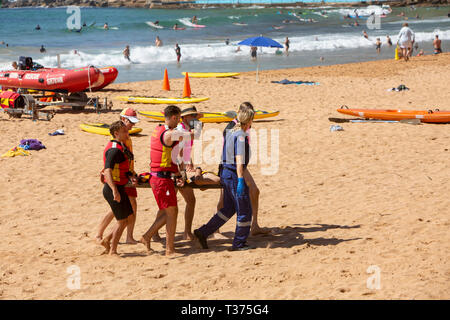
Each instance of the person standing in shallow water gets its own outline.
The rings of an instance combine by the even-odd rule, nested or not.
[[[178,42],[175,46],[175,50],[177,58],[177,63],[181,62],[180,61],[181,55],[181,50],[178,44]]]

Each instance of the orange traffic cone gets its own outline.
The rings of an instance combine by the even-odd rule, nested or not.
[[[165,69],[164,75],[163,86],[163,90],[170,91],[170,86],[169,82],[167,69]]]
[[[191,95],[191,92],[189,80],[188,74],[186,71],[185,78],[183,93],[182,98],[189,97],[190,99]]]

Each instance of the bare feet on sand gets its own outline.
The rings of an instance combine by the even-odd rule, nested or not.
[[[148,253],[152,252],[152,250],[150,244],[150,239],[147,239],[143,236],[142,236],[139,242],[145,245]]]
[[[152,238],[153,241],[157,242],[161,242],[162,240],[162,239],[158,233],[156,233]]]
[[[127,239],[125,243],[126,244],[133,244],[131,245],[137,244],[140,242],[132,238],[131,239]]]
[[[100,243],[104,248],[105,246],[105,250],[103,254],[109,254],[110,252],[110,241],[107,240],[109,239],[104,239],[100,241]]]
[[[251,235],[252,235],[267,234],[271,233],[271,229],[269,228],[264,228],[257,226],[253,227],[251,227]]]
[[[194,240],[195,238],[193,234],[191,233],[193,232],[188,232],[190,233],[184,233],[182,239],[185,240]]]

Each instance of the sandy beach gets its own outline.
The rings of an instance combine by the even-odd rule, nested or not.
[[[162,111],[165,105],[126,104],[113,99],[120,95],[181,97],[184,79],[170,79],[171,92],[162,91],[162,80],[113,84],[97,94],[115,102],[112,111],[98,114],[94,112],[58,112],[51,121],[33,121],[27,117],[12,119],[0,112],[0,154],[18,145],[21,139],[39,139],[47,148],[26,157],[0,158],[0,184],[1,188],[0,299],[450,299],[449,233],[450,141],[448,124],[358,123],[339,123],[345,130],[331,133],[329,117],[347,118],[336,111],[338,107],[424,110],[431,109],[450,110],[450,53],[412,58],[409,62],[390,60],[259,72],[259,84],[255,80],[255,72],[243,73],[235,79],[189,79],[194,97],[208,96],[209,100],[195,105],[200,111],[219,112],[237,109],[240,103],[249,101],[260,110],[280,110],[280,116],[253,123],[253,130],[279,130],[279,143],[271,144],[269,150],[279,149],[279,168],[276,174],[264,175],[267,165],[258,161],[249,167],[260,190],[259,225],[273,229],[271,235],[250,236],[248,242],[257,249],[241,252],[229,252],[236,222],[234,217],[221,229],[227,240],[209,240],[210,250],[202,250],[196,242],[181,240],[184,224],[184,200],[178,194],[179,208],[176,248],[181,255],[174,258],[165,257],[162,243],[151,243],[156,252],[148,256],[143,245],[119,245],[120,258],[101,255],[103,250],[95,241],[98,224],[109,208],[103,197],[99,174],[108,137],[80,131],[79,124],[85,122],[112,122],[118,119],[120,111],[126,106],[141,110]],[[141,135],[133,137],[136,172],[148,172],[150,134],[157,123],[140,116]],[[138,210],[134,237],[139,238],[154,221],[157,208],[151,189],[138,189]],[[193,228],[199,228],[216,212],[218,190],[196,191],[197,202]],[[70,290],[71,277],[70,266],[78,266],[80,273],[80,289]],[[283,85],[270,82],[284,79],[320,82],[320,85]],[[375,274],[373,270],[379,270],[379,286],[375,288],[367,283]],[[390,92],[386,90],[404,83],[410,91]],[[226,124],[205,124],[205,130],[214,129],[223,130]],[[65,136],[48,136],[57,129],[64,129]],[[209,170],[215,170],[217,166],[204,162],[199,165]],[[165,227],[159,233],[165,237]]]

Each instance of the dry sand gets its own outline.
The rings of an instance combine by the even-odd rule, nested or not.
[[[279,149],[279,172],[275,175],[262,175],[260,162],[249,167],[261,191],[259,225],[273,228],[273,235],[250,237],[249,242],[257,249],[243,252],[229,252],[236,222],[233,217],[222,229],[229,240],[210,240],[210,250],[202,251],[197,245],[181,239],[184,223],[184,202],[180,196],[176,247],[182,255],[175,258],[165,258],[162,244],[154,243],[155,254],[147,256],[143,245],[119,245],[120,258],[100,255],[103,250],[94,240],[99,221],[108,210],[98,175],[102,165],[102,153],[108,138],[80,131],[78,125],[83,122],[113,122],[125,104],[114,100],[113,113],[59,113],[50,121],[33,122],[29,118],[9,119],[6,114],[0,114],[1,154],[25,138],[38,138],[48,149],[33,152],[30,157],[0,158],[1,207],[0,218],[0,299],[450,299],[449,234],[450,141],[448,124],[341,123],[343,132],[330,132],[330,117],[346,118],[335,111],[342,105],[358,108],[450,109],[450,54],[412,58],[411,62],[381,61],[331,66],[260,72],[260,84],[255,84],[255,73],[243,73],[236,79],[189,79],[194,96],[209,96],[210,100],[196,105],[203,111],[234,111],[241,102],[250,101],[261,110],[281,110],[279,117],[253,123],[256,131],[263,129],[279,129]],[[161,91],[162,81],[113,84],[99,96],[140,95],[181,96],[184,79],[171,79],[171,93]],[[134,237],[139,237],[154,220],[157,208],[151,189],[139,189],[137,220]],[[142,135],[133,138],[137,172],[148,171],[150,134],[156,123],[141,117]],[[196,191],[197,202],[193,228],[201,227],[215,211],[218,190]],[[81,285],[80,290],[70,290],[67,285],[71,280],[67,268],[73,265],[80,267]],[[367,288],[367,280],[375,274],[367,271],[370,266],[377,266],[380,273],[380,289]],[[279,85],[269,81],[285,79],[321,82],[316,86]],[[131,105],[138,110],[162,110],[165,105]],[[403,83],[411,89],[406,92],[386,92]],[[47,134],[61,128],[65,130],[65,136],[51,136]],[[205,128],[223,129],[224,124],[206,124]],[[216,169],[214,165],[202,164],[206,169]]]

